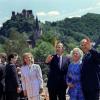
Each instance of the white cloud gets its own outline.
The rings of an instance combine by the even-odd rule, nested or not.
[[[67,16],[71,18],[74,17],[79,17],[85,13],[91,12],[95,12],[96,10],[100,9],[100,5],[96,6],[86,8],[80,9],[78,10],[67,14]],[[97,5],[97,4],[96,3],[96,5]]]
[[[100,9],[100,6],[95,6],[93,7],[89,7],[81,10],[80,13],[83,13],[86,12],[84,13],[89,12],[93,12]]]
[[[96,13],[100,12],[100,0],[96,0],[96,1],[93,5],[86,8],[82,8],[77,10],[70,13],[67,12],[64,16],[66,16],[70,18],[75,17],[80,17],[85,14],[90,12],[91,13]]]
[[[96,5],[100,6],[100,2]]]
[[[2,18],[5,20],[9,20],[11,18],[7,16],[7,17]]]
[[[0,27],[2,27],[2,24],[0,22]]]
[[[59,16],[60,14],[60,12],[56,11],[51,11],[47,13],[49,16]]]
[[[37,14],[36,12],[37,16],[45,16],[47,17],[50,16],[48,17],[53,16],[59,16],[60,14],[60,12],[58,11],[50,11],[46,13],[47,12],[40,11],[42,12],[37,12]]]
[[[71,15],[73,16],[68,16],[68,18],[79,17],[81,17],[81,15]]]
[[[44,12],[37,12],[37,14],[36,12],[37,16],[46,16],[46,13]]]
[[[89,8],[84,8],[79,10],[79,12],[83,12],[90,11],[94,9],[94,7],[87,7]]]
[[[99,1],[95,4],[98,6],[100,6],[100,1]]]

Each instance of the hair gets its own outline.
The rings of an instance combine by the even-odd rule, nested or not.
[[[64,46],[62,42],[57,42],[56,47],[60,44],[61,44],[63,49],[64,49]]]
[[[18,55],[17,53],[13,53],[9,54],[7,59],[9,63],[11,60],[11,59],[15,57],[15,56],[19,56]]]
[[[83,52],[79,47],[78,49],[77,47],[73,49],[70,53],[71,58],[72,58],[74,50],[77,50],[80,56],[80,59],[78,60],[82,60],[83,56]]]
[[[87,43],[91,43],[92,42],[90,38],[88,37],[84,37],[86,38],[82,39],[81,43],[83,40],[86,40]]]
[[[86,42],[92,42],[90,38],[88,37],[84,38],[88,41]]]
[[[7,54],[5,53],[0,53],[0,58],[2,59],[3,58],[6,62],[7,58]]]
[[[63,46],[63,43],[59,41],[58,43],[57,41],[56,47],[59,43],[60,44]]]

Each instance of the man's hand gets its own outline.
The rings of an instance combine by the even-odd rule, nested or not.
[[[46,59],[45,63],[50,63],[53,57],[52,55],[48,55],[48,57]]]

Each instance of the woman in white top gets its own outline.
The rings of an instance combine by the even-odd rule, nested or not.
[[[39,65],[33,63],[33,57],[31,53],[24,53],[23,56],[23,66],[21,68],[21,72],[22,86],[24,94],[24,96],[27,96],[28,98],[28,100],[40,100],[40,92],[42,92],[43,88],[43,82],[42,73],[41,69]]]

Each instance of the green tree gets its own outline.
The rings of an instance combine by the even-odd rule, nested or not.
[[[44,62],[46,57],[47,57],[48,54],[53,54],[54,53],[54,49],[53,45],[48,42],[42,41],[41,43],[37,45],[38,46],[33,49],[33,54],[35,58],[38,62]]]
[[[0,52],[5,52],[3,48],[3,46],[4,45],[0,44]]]
[[[14,52],[18,53],[19,56],[22,56],[23,53],[27,51],[29,51],[28,44],[23,34],[18,33],[20,32],[14,31],[12,32],[14,33],[10,33],[9,39],[6,40],[4,45],[4,49],[7,54]]]
[[[33,50],[32,52],[35,59],[35,63],[36,63],[40,64],[43,74],[44,81],[48,81],[45,79],[47,79],[48,67],[45,63],[45,61],[46,57],[50,54],[54,54],[54,49],[53,45],[48,42],[42,41],[42,39],[40,44],[40,41],[38,42],[36,46]]]

